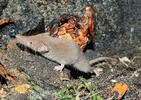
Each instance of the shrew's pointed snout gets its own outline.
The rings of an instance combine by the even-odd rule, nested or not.
[[[17,34],[16,37],[17,39],[21,39],[23,37],[21,35]]]
[[[27,39],[23,37],[25,36],[22,36],[18,34],[17,36],[16,34],[16,38],[18,42],[22,44],[27,45]]]

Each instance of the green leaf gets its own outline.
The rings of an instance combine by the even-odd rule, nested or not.
[[[99,96],[97,96],[97,100],[101,100],[103,99]]]
[[[70,89],[70,93],[73,94],[76,92],[72,89]]]
[[[63,96],[63,99],[71,99],[72,97],[72,95],[66,95],[68,96]]]
[[[84,82],[85,81],[84,78],[80,77],[80,79],[79,77],[80,81]]]
[[[61,89],[57,94],[56,92],[56,96],[63,95],[63,93]]]
[[[63,96],[60,95],[59,98],[59,100],[63,99]]]
[[[85,87],[90,91],[89,84],[86,82],[84,82]]]
[[[96,100],[96,96],[95,93],[92,97],[92,100]]]
[[[71,84],[68,85],[69,88],[73,88],[73,85]]]
[[[71,100],[75,100],[73,97]]]
[[[83,87],[85,86],[81,85],[79,87],[78,85],[77,91],[78,91]]]
[[[80,77],[80,79],[83,83],[85,88],[86,88],[90,91],[89,85],[87,81],[86,83],[86,80],[83,80],[85,79]]]
[[[96,96],[94,92],[95,91],[91,91],[91,96],[89,97],[92,97],[92,100],[96,100]]]

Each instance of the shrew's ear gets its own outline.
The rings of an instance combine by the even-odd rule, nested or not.
[[[49,51],[47,45],[42,42],[41,43],[41,44],[38,49],[38,52],[43,53],[45,53]]]

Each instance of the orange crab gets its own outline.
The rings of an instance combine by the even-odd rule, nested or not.
[[[2,25],[6,23],[13,22],[14,22],[14,20],[10,18],[8,19],[6,19],[0,20],[0,25]]]
[[[50,31],[50,35],[54,37],[63,38],[69,39],[74,41],[83,49],[91,40],[93,36],[94,38],[94,26],[92,18],[92,12],[90,7],[86,7],[86,11],[84,15],[82,17],[74,16],[76,15],[65,14],[61,16],[60,17],[58,20],[53,20],[49,25],[47,29],[47,32]]]
[[[14,20],[10,18],[8,19],[4,19],[0,20],[0,25],[2,25],[10,22],[14,22]],[[2,35],[0,35],[0,39],[2,39]]]

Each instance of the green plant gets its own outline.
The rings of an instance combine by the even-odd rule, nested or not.
[[[91,89],[88,83],[85,79],[81,78],[79,78],[82,83],[79,87],[78,85],[77,87],[72,84],[69,84],[67,88],[65,88],[61,89],[58,93],[56,93],[57,98],[58,96],[58,100],[76,100],[81,97],[85,97],[83,98],[88,99],[89,97],[89,100],[102,100],[100,96],[96,96],[95,91],[94,93],[94,89]]]

